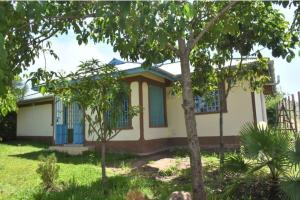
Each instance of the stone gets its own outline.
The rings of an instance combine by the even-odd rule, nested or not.
[[[147,196],[146,198],[145,195],[143,193],[138,190],[131,190],[127,193],[126,200],[148,200]]]
[[[180,191],[176,191],[174,192],[170,195],[169,200],[192,200],[191,194],[188,192]]]

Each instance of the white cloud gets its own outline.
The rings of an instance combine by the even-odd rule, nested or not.
[[[52,48],[59,58],[59,60],[57,60],[47,52],[45,53],[46,61],[46,66],[47,70],[59,71],[63,71],[68,72],[75,69],[82,61],[86,61],[92,59],[92,58],[97,59],[104,63],[108,62],[114,57],[120,58],[118,53],[114,53],[111,46],[102,43],[98,44],[89,43],[88,45],[78,45],[74,35],[69,35],[67,36],[62,36],[55,38],[51,40]],[[43,53],[41,53],[34,64],[28,68],[27,72],[35,71],[39,68],[45,68],[45,62]]]

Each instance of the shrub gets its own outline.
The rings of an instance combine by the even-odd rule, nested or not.
[[[300,140],[296,138],[296,141],[291,132],[285,131],[275,127],[267,128],[269,127],[260,127],[253,124],[246,124],[241,131],[241,155],[228,158],[227,163],[224,164],[230,172],[237,172],[242,173],[232,185],[226,189],[228,194],[231,193],[238,188],[238,185],[245,184],[252,178],[255,172],[267,167],[269,174],[268,179],[265,179],[262,185],[268,185],[269,189],[268,199],[279,199],[283,196],[285,196],[280,189],[280,185],[282,185],[281,189],[294,200],[293,196],[299,196],[297,188],[300,186],[299,172],[292,178],[286,176],[293,170],[298,171],[298,164],[300,161]],[[248,163],[244,160],[251,160]],[[282,181],[283,177],[286,177],[284,181]]]
[[[266,96],[266,107],[268,123],[269,126],[274,126],[276,125],[277,117],[277,108],[278,104],[282,99],[284,94],[282,93],[277,93],[275,96],[269,95]]]
[[[16,113],[14,112],[10,112],[12,113],[8,113],[5,117],[0,115],[0,135],[1,141],[7,141],[12,140],[16,138]]]
[[[37,172],[41,177],[44,188],[44,189],[48,190],[52,190],[55,189],[55,184],[58,178],[59,174],[59,166],[55,163],[57,163],[57,159],[55,155],[56,154],[52,154],[47,157],[41,156],[40,158],[42,162],[39,165],[37,169]]]

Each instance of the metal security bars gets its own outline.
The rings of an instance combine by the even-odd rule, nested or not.
[[[219,90],[217,90],[211,93],[213,94],[209,96],[211,97],[209,98],[205,98],[200,96],[196,96],[194,97],[195,105],[195,113],[206,113],[215,112],[219,112],[220,108],[219,99]]]
[[[82,144],[84,140],[84,120],[83,111],[77,103],[74,103],[64,104],[60,99],[56,98],[55,101],[56,124],[55,135],[55,143],[59,145],[71,143],[76,144]]]
[[[129,128],[130,124],[129,111],[129,99],[128,97],[124,97],[121,109],[122,109],[119,116],[116,116],[117,119],[116,126],[115,128],[120,129],[125,128]],[[107,120],[110,124],[112,126],[111,112],[107,112],[106,114],[106,118]]]

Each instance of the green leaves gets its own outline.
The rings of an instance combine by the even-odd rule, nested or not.
[[[237,173],[246,173],[250,168],[250,164],[246,162],[243,156],[244,155],[238,154],[234,154],[227,156],[225,160],[224,165],[223,167],[226,172]]]
[[[39,92],[44,95],[47,91],[46,87],[45,86],[41,86],[39,89]]]
[[[189,19],[193,18],[195,13],[193,12],[195,12],[194,8],[191,4],[190,2],[185,2],[183,8],[183,12],[185,16]]]
[[[300,140],[299,136],[297,136],[295,142],[294,150],[290,153],[290,158],[294,166],[296,166],[297,169],[297,166],[300,166]]]
[[[247,124],[240,130],[241,137],[241,141],[244,148],[245,153],[251,158],[258,158],[262,154],[267,157],[261,159],[275,158],[279,157],[287,153],[291,149],[290,142],[293,136],[288,132],[284,132],[279,129],[275,128],[269,128],[258,126],[251,124]]]

